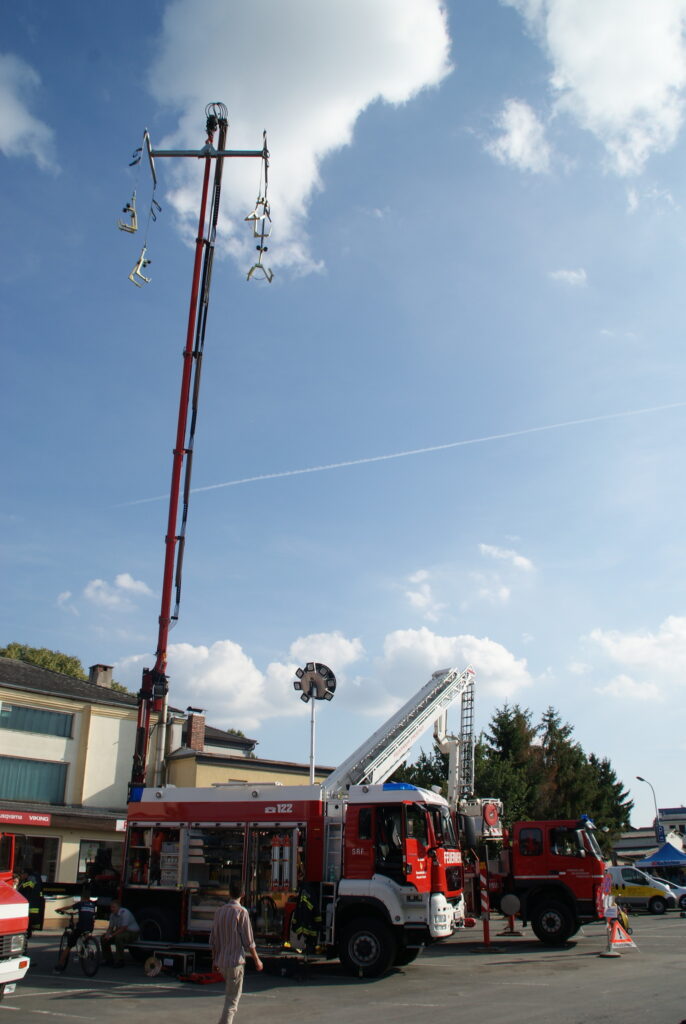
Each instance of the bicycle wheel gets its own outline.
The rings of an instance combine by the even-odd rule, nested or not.
[[[87,936],[80,941],[79,948],[79,959],[81,968],[84,974],[88,977],[92,977],[97,973],[100,963],[100,952],[98,942],[91,936]]]
[[[67,956],[64,962],[64,970],[67,967],[69,959],[68,953],[69,947],[69,935],[66,929],[62,936],[60,942],[58,958],[58,962],[61,963],[64,952],[67,952]]]

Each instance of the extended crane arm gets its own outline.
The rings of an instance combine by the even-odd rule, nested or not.
[[[335,770],[324,780],[323,789],[329,798],[342,791],[348,786],[364,783],[381,783],[388,779],[403,761],[414,743],[426,729],[433,724],[450,705],[459,696],[471,685],[474,675],[473,669],[469,667],[460,673],[457,669],[446,669],[434,673],[428,683]]]

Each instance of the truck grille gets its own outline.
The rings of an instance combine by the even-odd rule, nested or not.
[[[21,947],[16,941],[18,935],[12,935],[0,936],[0,957],[4,958],[14,955],[20,955],[25,951],[26,941],[25,936],[19,932],[21,939]],[[14,945],[13,949],[13,940],[15,940]]]
[[[446,867],[446,880],[448,891],[458,891],[461,887],[461,873],[459,867]]]

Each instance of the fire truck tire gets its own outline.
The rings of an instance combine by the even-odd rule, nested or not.
[[[0,1003],[4,997],[5,991],[5,986],[4,984],[0,984]]]
[[[343,926],[340,940],[339,953],[341,961],[348,972],[357,977],[377,977],[385,973],[395,963],[397,948],[396,938],[390,926],[377,918],[363,918],[349,922]]]
[[[546,945],[553,946],[563,945],[575,931],[575,919],[570,909],[561,902],[550,901],[538,903],[531,916],[531,926],[538,939]]]
[[[665,899],[659,896],[656,896],[651,899],[648,905],[648,908],[651,914],[658,915],[664,914],[667,908],[667,904]]]
[[[145,907],[134,913],[140,929],[140,937],[142,941],[165,942],[175,942],[178,938],[178,925],[171,911],[161,908]],[[143,959],[150,954],[146,952]]]
[[[418,956],[420,951],[420,947],[410,948],[399,946],[395,957],[394,964],[396,966],[405,966],[413,962]]]

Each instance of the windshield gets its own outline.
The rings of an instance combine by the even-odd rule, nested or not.
[[[444,806],[433,806],[430,810],[437,845],[444,847],[457,847],[457,839],[451,815],[448,808]]]
[[[604,857],[594,833],[586,830],[584,830],[583,835],[586,846],[594,856],[595,856],[602,861]]]

